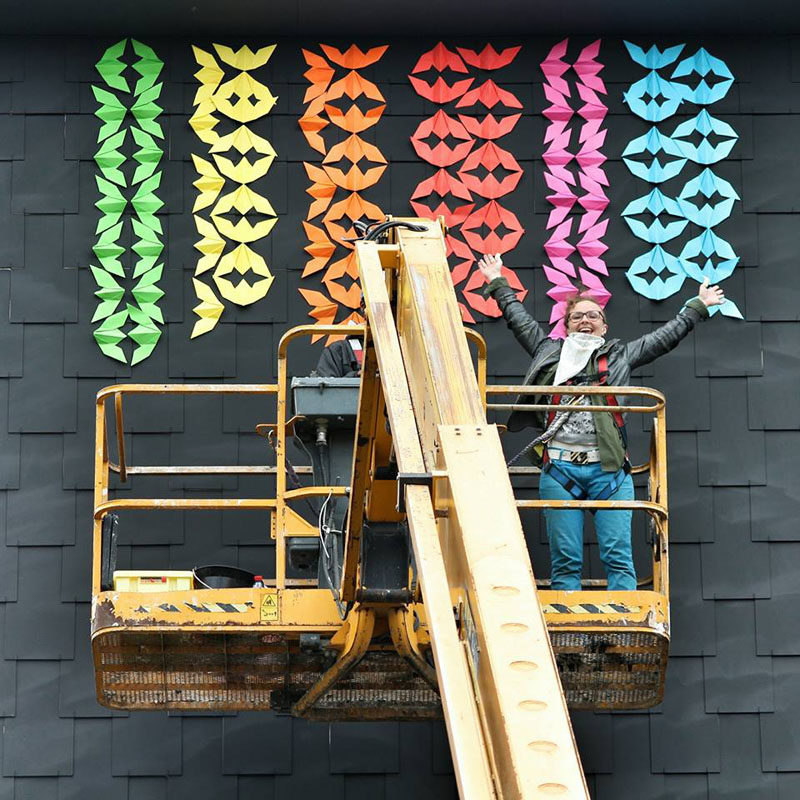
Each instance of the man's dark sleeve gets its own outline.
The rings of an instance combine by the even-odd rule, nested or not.
[[[314,373],[319,377],[357,377],[359,373],[358,363],[352,348],[347,340],[338,340],[323,349]]]

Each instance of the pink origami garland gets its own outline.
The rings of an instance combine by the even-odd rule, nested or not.
[[[500,146],[497,140],[511,132],[522,115],[515,112],[523,106],[516,96],[489,78],[476,86],[476,76],[470,72],[493,71],[509,65],[519,53],[520,47],[510,47],[498,52],[489,43],[480,52],[464,48],[451,51],[440,41],[434,48],[421,56],[408,78],[416,93],[440,107],[433,115],[422,122],[411,137],[411,143],[420,158],[438,170],[416,186],[409,203],[419,216],[430,217],[444,216],[448,229],[448,256],[456,256],[451,275],[457,292],[463,321],[475,323],[472,310],[494,319],[502,315],[496,302],[480,293],[485,281],[476,266],[478,256],[489,253],[506,253],[515,248],[525,230],[514,213],[503,206],[499,199],[514,191],[522,176],[522,168],[512,154]],[[527,293],[515,273],[505,267],[503,272],[521,300]],[[474,112],[465,114],[462,109],[481,104],[489,113],[481,117]],[[466,77],[448,83],[442,75],[446,70]],[[505,115],[494,116],[492,112],[498,107]],[[443,106],[454,104],[450,114]],[[505,177],[494,177],[494,170]],[[433,72],[428,80],[423,74]]]
[[[602,241],[609,219],[601,219],[609,202],[603,187],[609,186],[603,166],[606,158],[601,151],[606,135],[603,125],[608,109],[599,96],[607,93],[603,80],[598,76],[604,65],[596,61],[600,46],[600,39],[585,47],[571,66],[565,59],[568,43],[566,38],[553,47],[540,66],[545,77],[544,92],[550,104],[542,113],[549,121],[543,142],[549,146],[542,155],[546,166],[544,179],[551,192],[546,198],[552,206],[546,228],[553,231],[544,246],[550,262],[543,267],[546,277],[553,286],[546,294],[555,301],[550,314],[551,338],[563,338],[565,334],[564,315],[567,298],[581,291],[592,297],[604,308],[611,295],[598,275],[609,275],[603,256],[608,247]],[[572,132],[570,124],[575,112],[569,102],[572,90],[564,76],[571,67],[576,76],[575,88],[583,104],[576,112],[583,121],[578,138],[580,149],[576,152],[569,149]],[[583,234],[574,245],[570,242],[576,217],[578,222],[577,235]],[[577,268],[570,259],[576,249],[583,261]],[[580,207],[580,217],[571,214],[576,204]],[[569,169],[573,159],[577,162],[578,170]],[[576,178],[583,194],[577,194]]]

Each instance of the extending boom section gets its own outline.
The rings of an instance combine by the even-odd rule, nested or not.
[[[545,624],[537,598],[535,582],[496,427],[487,423],[447,264],[444,237],[440,225],[415,219],[426,227],[423,231],[396,230],[398,257],[393,269],[383,272],[381,246],[367,241],[355,244],[369,321],[370,347],[374,345],[397,461],[435,658],[454,764],[462,798],[589,798]],[[345,556],[343,597],[354,582],[354,560]],[[359,504],[356,454],[351,511]],[[387,283],[397,303],[393,317]],[[428,475],[431,491],[418,484]],[[365,365],[364,380],[372,379]]]

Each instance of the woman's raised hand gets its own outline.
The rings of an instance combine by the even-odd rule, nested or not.
[[[703,303],[708,307],[719,305],[725,302],[725,298],[723,290],[717,285],[709,286],[710,281],[707,276],[699,290],[698,296]]]
[[[488,283],[496,278],[501,276],[501,270],[503,266],[502,258],[500,254],[486,254],[478,262],[478,268]]]

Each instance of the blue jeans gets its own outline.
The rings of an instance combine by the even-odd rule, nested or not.
[[[580,590],[583,556],[583,511],[579,509],[562,510],[544,509],[547,532],[551,550],[551,588],[555,590]],[[594,514],[600,557],[605,567],[609,591],[636,590],[636,575],[633,565],[631,541],[631,526],[632,512],[628,510],[599,511]],[[558,468],[585,491],[588,499],[594,499],[607,485],[612,473],[603,471],[600,463],[578,465],[567,461],[557,460]],[[547,473],[542,473],[540,480],[540,499],[567,500],[574,499],[566,489]],[[608,500],[633,500],[635,495],[631,475],[626,475],[621,485]]]

